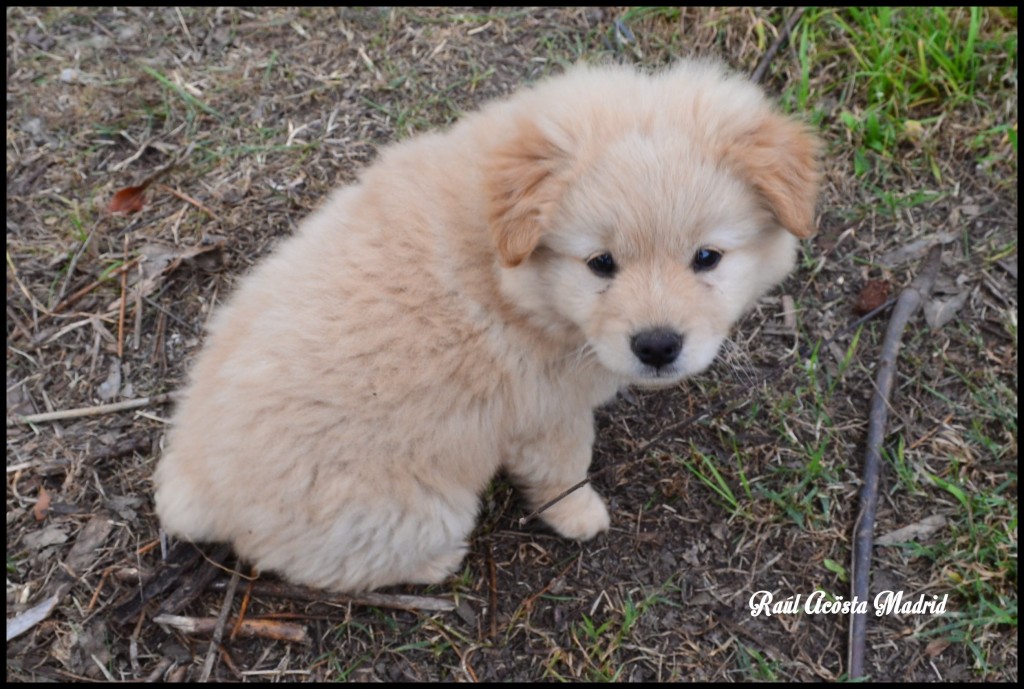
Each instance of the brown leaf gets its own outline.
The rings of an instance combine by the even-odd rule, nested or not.
[[[945,517],[941,515],[933,515],[875,538],[875,545],[882,546],[888,546],[918,540],[922,540],[929,537],[947,524]]]
[[[942,639],[934,639],[926,646],[925,653],[930,657],[934,657],[942,653],[950,645],[949,641]]]
[[[108,513],[101,512],[94,515],[90,520],[80,531],[74,544],[65,561],[66,568],[76,575],[83,572],[99,558],[101,549],[114,525]]]
[[[185,262],[196,262],[203,270],[211,270],[223,265],[225,261],[224,249],[228,238],[215,235],[205,235],[198,245],[187,247],[176,247],[168,244],[153,242],[141,246],[138,251],[142,259],[140,265],[142,270],[131,272],[132,292],[129,298],[133,299],[147,296],[155,291],[167,277]],[[120,304],[120,298],[108,305],[108,311],[116,310]]]
[[[51,496],[45,488],[46,487],[40,486],[38,497],[33,509],[33,515],[37,521],[43,521],[46,517],[49,511],[49,507],[51,502]]]
[[[884,304],[888,298],[892,284],[888,280],[878,279],[874,279],[868,281],[863,287],[853,308],[855,313],[862,315],[867,313]]]
[[[141,211],[145,204],[144,194],[151,185],[160,179],[176,165],[172,163],[158,170],[137,186],[124,188],[115,193],[108,206],[108,212],[126,215]]]
[[[141,211],[144,206],[144,194],[149,185],[149,180],[143,184],[138,186],[125,188],[118,191],[111,200],[108,206],[108,212],[127,215]]]

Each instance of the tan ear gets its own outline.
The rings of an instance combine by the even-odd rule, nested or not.
[[[501,263],[507,267],[517,266],[531,254],[538,244],[543,233],[543,211],[555,201],[561,185],[556,178],[556,173],[564,168],[566,155],[533,121],[523,120],[518,123],[514,135],[495,149],[486,170],[486,189],[489,199],[489,221]]]
[[[815,234],[814,213],[820,175],[818,161],[820,142],[804,125],[784,117],[772,114],[759,121],[756,127],[742,133],[727,145],[726,156],[761,195],[783,227],[799,238],[807,238]]]

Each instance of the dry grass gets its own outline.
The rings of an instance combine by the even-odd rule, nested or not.
[[[656,66],[688,53],[716,54],[750,73],[785,22],[783,12],[756,9],[308,10],[74,8],[7,10],[7,417],[158,395],[178,388],[214,303],[336,184],[352,181],[381,145],[454,120],[461,112],[580,59],[615,59]],[[868,18],[815,9],[768,68],[767,87],[818,125],[829,144],[819,237],[807,244],[800,271],[782,290],[798,307],[799,337],[782,325],[780,294],[766,300],[736,331],[735,345],[710,373],[673,391],[620,400],[600,414],[595,468],[604,468],[715,397],[745,387],[799,343],[829,334],[853,318],[851,309],[867,280],[908,284],[928,243],[946,242],[934,319],[948,311],[953,319],[932,329],[921,320],[904,343],[890,423],[878,535],[939,515],[946,526],[899,547],[876,547],[873,589],[950,596],[951,615],[891,615],[870,621],[868,667],[875,678],[911,681],[977,678],[1016,681],[1017,229],[1015,15],[984,11],[969,79],[933,93],[901,92],[911,77],[875,74],[898,59],[873,56]],[[212,676],[219,679],[484,680],[836,679],[844,676],[847,621],[834,615],[750,617],[746,603],[753,592],[849,594],[846,579],[869,397],[883,324],[877,320],[802,362],[769,389],[752,389],[748,405],[668,438],[642,463],[602,474],[597,487],[611,500],[613,531],[583,547],[517,523],[524,510],[500,479],[488,492],[463,573],[443,586],[401,592],[453,599],[454,612],[414,612],[350,603],[301,602],[239,588],[232,611],[247,599],[247,616],[303,625],[309,644],[225,636]],[[61,593],[55,612],[8,645],[8,679],[199,679],[210,640],[155,625],[148,613],[124,626],[115,620],[115,606],[160,568],[149,478],[159,453],[168,407],[155,407],[7,429],[8,616]],[[138,184],[171,162],[176,165],[148,190],[143,211],[123,218],[105,212],[116,190]],[[188,604],[186,615],[217,617],[225,595],[212,589]],[[141,255],[163,270],[118,269]],[[954,34],[971,18],[951,10]]]

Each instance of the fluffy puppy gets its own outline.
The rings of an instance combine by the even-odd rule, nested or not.
[[[591,460],[594,409],[624,385],[666,386],[708,367],[737,317],[793,268],[797,239],[811,235],[817,182],[816,141],[803,126],[773,110],[758,87],[712,63],[684,62],[652,76],[624,67],[579,67],[469,115],[446,132],[423,135],[386,149],[355,186],[340,189],[246,279],[213,320],[209,341],[196,364],[155,475],[157,512],[168,533],[196,541],[227,541],[253,565],[305,585],[352,592],[391,584],[440,582],[460,565],[478,510],[478,495],[499,468],[504,468],[535,507],[584,478]],[[545,512],[542,519],[567,538],[587,540],[609,527],[609,515],[601,497],[588,484]]]

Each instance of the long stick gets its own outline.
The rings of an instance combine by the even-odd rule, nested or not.
[[[873,532],[878,501],[882,446],[885,434],[889,402],[895,378],[895,369],[903,332],[910,318],[920,307],[932,290],[941,261],[941,245],[935,245],[930,249],[918,278],[901,293],[890,317],[883,343],[876,379],[876,385],[870,408],[868,436],[863,469],[863,478],[860,496],[860,512],[854,530],[854,551],[852,565],[852,594],[854,601],[867,602],[869,594],[869,580],[873,543]],[[852,612],[848,650],[849,678],[855,679],[863,676],[867,613]]]

